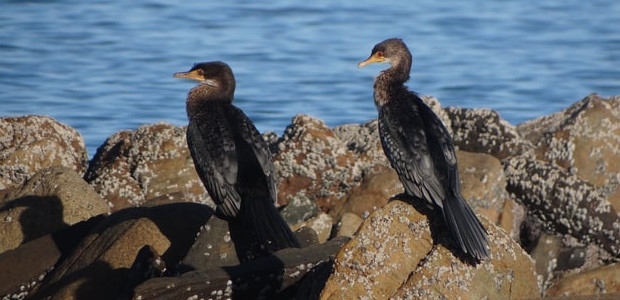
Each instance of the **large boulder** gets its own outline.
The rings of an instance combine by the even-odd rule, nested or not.
[[[489,154],[501,159],[512,156],[521,154],[532,148],[530,143],[522,139],[516,128],[501,118],[497,112],[489,109],[473,109],[454,107],[449,107],[444,109],[451,120],[451,127],[455,146],[462,150],[472,152]]]
[[[82,175],[87,166],[88,158],[83,138],[76,130],[49,117],[31,115],[29,116],[0,118],[0,191],[20,184],[25,180],[41,170],[51,166],[65,166]]]
[[[531,158],[523,157],[516,157],[505,161],[505,166],[508,182],[507,190],[515,195],[528,209],[528,213],[535,217],[547,231],[559,234],[567,234],[586,244],[596,244],[616,257],[620,257],[620,216],[604,195],[593,185],[568,172],[563,168]]]
[[[160,201],[164,198],[164,202],[189,201],[213,205],[213,204],[197,174],[186,142],[185,128],[166,123],[157,123],[141,126],[135,131],[124,130],[111,135],[98,150],[85,176],[86,180],[104,197],[114,211],[128,207],[144,205],[147,200],[156,199]]]
[[[148,208],[130,208],[114,213],[98,224],[80,243],[53,271],[43,282],[34,297],[38,299],[44,298],[59,299],[115,299],[134,287],[126,285],[132,281],[130,270],[137,256],[146,245],[150,251],[160,255],[163,265],[174,266],[180,261],[190,248],[200,227],[212,216],[213,212],[208,206],[194,203],[175,203]],[[138,284],[142,280],[136,280],[133,284]]]
[[[59,167],[51,167],[40,171],[30,178],[21,186],[14,189],[6,195],[0,204],[0,231],[0,252],[15,248],[21,244],[101,214],[109,214],[109,208],[100,196],[71,168]]]
[[[595,94],[591,94],[560,112],[521,124],[517,128],[520,133],[535,145],[535,155],[537,159],[562,167],[568,172],[597,187],[602,194],[614,207],[616,211],[620,209],[620,162],[617,158],[620,147],[620,96],[608,98],[602,98]]]
[[[410,204],[399,200],[393,200],[382,208],[374,212],[366,219],[357,233],[339,252],[335,259],[334,271],[329,278],[321,295],[321,299],[348,299],[427,298],[432,299],[444,297],[478,299],[487,297],[500,299],[521,298],[537,298],[540,294],[533,261],[505,232],[482,218],[482,222],[489,234],[490,258],[479,263],[473,262],[463,257],[445,229],[441,215],[424,209],[422,205],[415,208]]]

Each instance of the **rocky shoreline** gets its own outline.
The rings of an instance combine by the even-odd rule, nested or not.
[[[510,299],[594,295],[611,298],[620,296],[620,268],[616,263],[620,257],[620,160],[620,96],[604,99],[593,93],[562,111],[514,126],[489,109],[442,108],[436,98],[425,99],[443,120],[455,139],[464,197],[474,209],[489,232],[491,258],[478,264],[463,258],[452,243],[435,212],[400,195],[402,187],[381,150],[375,120],[364,124],[351,124],[328,128],[322,121],[307,115],[296,115],[281,136],[271,132],[263,134],[271,148],[279,180],[278,200],[283,215],[305,245],[302,249],[287,249],[245,265],[238,265],[225,222],[213,217],[213,204],[197,176],[185,140],[185,128],[165,123],[144,125],[135,130],[119,131],[108,138],[89,162],[82,137],[75,129],[43,116],[6,117],[0,119],[0,263],[0,294],[3,299],[221,299],[232,298],[298,299],[467,298]]]

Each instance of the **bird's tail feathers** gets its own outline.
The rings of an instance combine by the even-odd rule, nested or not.
[[[479,260],[483,259],[489,256],[488,242],[487,233],[478,218],[470,207],[462,197],[458,196],[444,202],[444,208],[443,213],[449,230],[456,241],[464,252]]]
[[[245,237],[245,241],[240,241],[246,246],[237,246],[239,242],[235,240],[235,243],[239,258],[246,257],[244,260],[251,259],[286,248],[299,248],[300,244],[288,225],[272,202],[265,199],[265,196],[250,196],[243,200],[237,219],[237,231],[242,231],[241,235]],[[231,228],[231,235],[234,235],[234,228]]]

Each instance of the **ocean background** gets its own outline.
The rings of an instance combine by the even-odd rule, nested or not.
[[[220,60],[231,65],[237,80],[235,103],[253,119],[259,130],[282,133],[295,114],[302,113],[318,117],[331,126],[349,123],[362,123],[377,117],[372,98],[373,77],[386,66],[377,64],[358,70],[356,64],[368,56],[374,44],[391,37],[400,37],[408,44],[414,59],[409,87],[421,94],[437,97],[443,106],[495,109],[508,122],[515,124],[558,111],[594,92],[602,96],[620,95],[620,1],[536,1],[532,0],[512,1],[369,1],[365,0],[317,1],[108,1],[43,0],[39,1],[3,1],[0,6],[0,116],[47,115],[75,128],[83,135],[91,158],[106,138],[117,131],[162,121],[186,125],[185,96],[195,82],[171,78],[174,72],[187,71],[196,62]]]

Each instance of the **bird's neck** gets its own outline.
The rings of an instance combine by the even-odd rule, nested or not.
[[[375,105],[379,108],[393,99],[395,95],[399,94],[401,90],[405,88],[404,83],[409,79],[409,75],[411,64],[411,60],[404,60],[393,64],[391,67],[383,71],[375,78],[374,87],[374,99]]]
[[[186,110],[189,118],[190,114],[195,114],[207,109],[208,109],[210,103],[218,103],[225,104],[223,103],[231,104],[233,96],[229,93],[225,93],[212,87],[205,84],[200,84],[189,91],[186,101]]]

